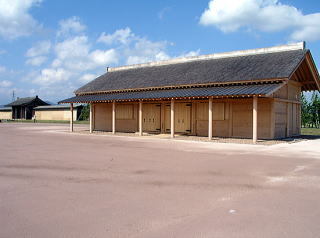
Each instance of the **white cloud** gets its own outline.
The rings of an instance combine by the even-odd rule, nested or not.
[[[65,40],[57,44],[55,48],[56,57],[52,64],[53,67],[64,67],[70,70],[74,70],[82,72],[86,70],[94,69],[101,66],[105,66],[108,64],[113,64],[118,62],[117,52],[113,49],[105,50],[97,50],[91,51],[91,45],[89,44],[87,36],[76,36],[76,37]]]
[[[0,65],[0,73],[2,73],[6,71],[6,67]]]
[[[128,44],[131,40],[133,40],[135,36],[134,35],[131,31],[131,29],[127,27],[128,28],[116,30],[113,34],[107,34],[104,32],[101,34],[97,41],[97,42],[101,42],[107,44],[111,44],[109,45],[116,43],[124,44]]]
[[[43,64],[43,63],[47,61],[47,57],[45,56],[36,56],[38,57],[33,57],[27,60],[26,63],[26,64],[35,66],[39,66]]]
[[[164,41],[153,42],[143,37],[137,36],[133,33],[129,27],[125,27],[127,28],[117,30],[111,34],[102,33],[97,41],[104,43],[107,45],[117,44],[119,45],[117,50],[121,52],[120,54],[124,59],[126,64],[135,64],[153,61],[165,60],[170,58],[166,51],[167,45],[168,47],[168,42]]]
[[[33,81],[35,83],[43,85],[49,85],[57,83],[57,82],[66,81],[71,77],[72,73],[62,68],[53,69],[51,68],[46,68],[42,70],[41,69],[40,75],[36,77]]]
[[[29,14],[29,10],[34,6],[38,5],[42,0],[0,0],[0,36],[7,39],[12,39],[20,37],[29,35],[35,31],[40,28],[40,27],[36,20]]]
[[[6,88],[11,86],[12,84],[12,82],[7,80],[2,80],[4,81],[0,81],[0,88]]]
[[[200,53],[200,49],[199,49],[195,51],[190,51],[186,53],[179,56],[177,57],[189,57],[198,56]]]
[[[158,12],[158,18],[161,20],[163,20],[164,16],[171,10],[171,7],[166,7],[162,9]]]
[[[50,41],[41,41],[36,44],[26,52],[26,56],[29,57],[34,57],[42,55],[48,54],[51,48],[51,44]]]
[[[79,81],[82,83],[87,83],[92,80],[96,78],[97,77],[99,76],[95,74],[85,74],[79,78]]]
[[[86,29],[86,26],[80,22],[80,18],[75,16],[72,17],[68,19],[62,20],[59,22],[60,28],[58,32],[57,31],[57,36],[67,36],[74,33],[76,34],[81,33]]]
[[[50,52],[51,46],[51,42],[49,41],[41,41],[36,44],[26,52],[26,57],[28,57],[27,61],[26,59],[26,64],[35,66],[39,66],[43,64],[47,59],[46,55]]]
[[[318,24],[320,21],[320,13],[310,14],[305,15],[298,9],[290,5],[283,4],[277,0],[211,0],[209,3],[209,7],[203,13],[200,19],[200,24],[205,25],[212,25],[224,32],[234,32],[242,28],[246,28],[250,30],[255,29],[264,32],[274,32],[286,30],[291,30],[290,39],[293,40],[320,40],[320,29]]]
[[[168,44],[167,42],[153,42],[148,40],[144,38],[138,38],[134,44],[132,48],[127,48],[125,51],[125,55],[127,55],[127,58],[126,63],[129,64],[136,64],[148,62],[153,61],[157,61],[166,60],[170,58],[170,57],[166,52],[166,48]]]
[[[104,73],[107,66],[113,66],[121,64],[132,64],[169,59],[168,49],[169,43],[165,41],[152,41],[144,37],[138,36],[133,33],[130,28],[119,29],[112,33],[102,33],[98,39],[91,41],[84,31],[85,27],[66,27],[66,25],[78,26],[75,24],[67,24],[65,20],[58,31],[60,36],[66,36],[56,38],[56,42],[48,47],[34,47],[28,51],[26,55],[32,57],[27,60],[27,63],[35,66],[40,65],[46,60],[51,59],[48,65],[41,70],[33,70],[23,78],[24,82],[31,82],[37,86],[37,94],[46,95],[49,100],[54,100],[61,99],[71,95],[72,91],[78,88],[83,84],[88,82],[99,76],[102,73]],[[185,54],[185,56],[197,55],[200,51],[192,51]],[[97,42],[105,43],[105,45],[97,44]],[[43,48],[36,52],[36,48]],[[72,19],[79,21],[78,17]],[[46,56],[46,52],[51,53]]]

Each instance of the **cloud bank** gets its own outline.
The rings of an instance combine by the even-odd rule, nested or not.
[[[319,25],[320,19],[320,13],[308,14],[303,14],[302,11],[290,5],[283,4],[277,0],[211,0],[207,9],[202,14],[200,20],[200,24],[207,26],[214,26],[225,33],[239,31],[237,30],[244,29],[255,30],[263,32],[277,32],[287,30],[290,32],[289,40],[296,41],[307,40],[311,41],[320,40],[320,29]]]

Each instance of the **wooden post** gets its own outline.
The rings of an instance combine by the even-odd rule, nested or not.
[[[209,114],[208,121],[209,119],[208,124],[208,139],[211,140],[212,140],[212,136],[213,122],[213,117],[212,112],[213,114],[212,107],[212,98],[209,98]]]
[[[71,112],[70,119],[70,132],[73,132],[73,128],[74,130],[73,125],[73,103],[71,103],[70,106],[70,114]]]
[[[93,105],[94,104],[90,103],[90,133],[94,132],[93,131]]]
[[[258,100],[257,96],[253,96],[253,143],[256,143],[257,141],[257,118],[258,114],[257,116],[258,104]]]
[[[142,136],[143,134],[143,116],[142,112],[143,114],[142,109],[142,101],[140,101],[139,104],[139,136]]]
[[[291,105],[288,101],[287,104],[287,109],[286,111],[287,115],[286,119],[287,123],[286,132],[286,137],[290,137],[290,126],[291,128],[290,121],[290,116],[289,111],[290,113],[289,107],[291,107]]]
[[[113,101],[112,106],[112,133],[115,134],[116,130],[116,106],[115,101]]]
[[[175,122],[174,107],[174,99],[171,99],[171,138],[174,138],[175,130]]]
[[[275,100],[272,98],[270,102],[270,139],[274,139],[275,137]]]

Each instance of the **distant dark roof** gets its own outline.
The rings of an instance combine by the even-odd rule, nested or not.
[[[140,67],[135,68],[111,71],[99,77],[80,88],[74,92],[78,95],[87,93],[104,92],[117,90],[146,88],[172,86],[205,84],[225,82],[236,82],[258,80],[265,79],[288,78],[304,58],[308,50],[302,49],[294,50],[271,53],[264,53],[241,56],[197,60],[181,63],[177,63],[158,66]]]
[[[12,108],[10,107],[0,107],[0,111],[12,111]]]
[[[235,96],[246,95],[244,96],[260,95],[264,96],[264,95],[268,94],[281,87],[284,84],[276,83],[270,83],[268,84],[253,84],[251,85],[225,86],[208,87],[179,89],[159,90],[139,91],[133,92],[111,93],[97,94],[85,95],[81,95],[64,100],[58,103],[83,103],[104,101],[119,100],[134,100],[145,99],[176,98],[199,97],[222,96]]]
[[[19,98],[15,101],[9,104],[5,105],[6,107],[17,106],[22,106],[27,105],[31,103],[36,100],[38,100],[39,104],[44,105],[48,105],[47,103],[43,101],[39,98],[37,97],[39,96],[34,96],[36,97],[31,97]]]
[[[39,106],[34,108],[34,110],[70,110],[70,106],[68,105],[49,105],[47,106]],[[74,108],[82,107],[82,105],[74,105]]]

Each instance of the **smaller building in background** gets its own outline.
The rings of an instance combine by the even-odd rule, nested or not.
[[[11,103],[6,105],[5,107],[11,107],[12,109],[12,118],[10,119],[23,119],[27,120],[32,119],[32,118],[34,115],[34,111],[33,109],[38,106],[42,106],[49,105],[49,104],[40,99],[38,96],[36,96],[34,97],[18,98],[17,100]]]
[[[12,108],[10,107],[0,107],[0,120],[7,120],[12,119]]]
[[[34,108],[36,121],[37,120],[70,120],[71,113],[70,112],[70,106],[66,105],[48,105],[46,106],[39,106]],[[73,120],[75,121],[79,119],[83,106],[79,104],[80,105],[75,105],[73,108]]]

